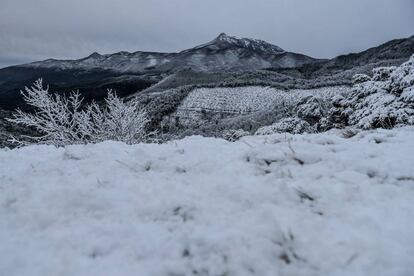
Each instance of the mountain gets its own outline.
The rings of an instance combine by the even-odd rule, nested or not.
[[[102,55],[96,52],[87,57],[77,60],[60,60],[50,59],[23,65],[23,67],[30,68],[56,68],[64,70],[71,69],[100,69],[111,70],[116,72],[127,73],[166,72],[176,71],[188,68],[197,71],[221,71],[225,70],[230,71],[256,70],[270,67],[279,68],[287,68],[300,66],[309,63],[314,63],[316,59],[303,55],[287,52],[279,47],[261,40],[231,37],[223,33],[210,42],[178,53],[171,53],[139,52],[130,53],[125,51],[113,54]]]
[[[37,79],[42,77],[45,83],[49,83],[52,91],[60,92],[69,92],[73,90],[79,90],[87,100],[99,100],[106,96],[107,88],[115,89],[120,96],[129,95],[151,87],[163,80],[157,88],[172,88],[184,85],[210,85],[235,86],[252,85],[273,86],[284,81],[284,86],[290,88],[295,87],[307,80],[317,81],[317,86],[328,86],[334,84],[347,84],[354,73],[368,73],[372,68],[381,65],[398,65],[407,60],[414,51],[414,37],[394,40],[359,53],[340,56],[330,60],[324,60],[312,58],[303,54],[293,53],[261,40],[244,38],[238,38],[222,33],[210,42],[176,53],[136,52],[130,53],[125,51],[112,54],[100,54],[95,52],[87,57],[76,60],[60,60],[52,59],[0,69],[0,107],[7,108],[14,108],[23,104],[19,91],[26,86],[30,85]],[[308,87],[306,83],[300,87]]]
[[[215,71],[249,71],[262,69],[270,67],[294,67],[309,63],[313,63],[319,60],[304,55],[288,52],[276,46],[261,40],[243,38],[239,39],[222,33],[216,38],[210,42],[181,52],[169,63],[164,66],[173,66],[170,68],[190,68],[196,71],[208,72]]]
[[[408,60],[411,55],[414,54],[414,36],[401,39],[396,39],[358,53],[352,53],[344,55],[341,55],[332,59],[323,61],[316,63],[305,64],[295,68],[274,68],[274,71],[291,74],[297,73],[296,77],[313,78],[319,76],[341,73],[343,78],[348,78],[356,73],[371,73],[372,68],[382,66],[399,65]]]
[[[398,39],[392,40],[381,45],[376,47],[374,47],[359,53],[353,53],[339,56],[329,61],[325,62],[324,67],[329,68],[335,67],[339,67],[343,69],[349,69],[353,67],[359,66],[363,66],[370,63],[374,63],[383,62],[389,60],[402,60],[406,61],[414,52],[414,36],[410,36],[412,37],[402,39]]]

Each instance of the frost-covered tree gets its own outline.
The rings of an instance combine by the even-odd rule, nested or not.
[[[389,80],[392,74],[395,71],[396,67],[394,66],[390,66],[392,67],[379,67],[375,68],[372,70],[373,74],[372,80],[375,81],[385,81]]]
[[[276,121],[273,125],[260,128],[256,133],[260,135],[282,132],[298,133],[320,131],[325,131],[332,128],[338,128],[351,127],[363,129],[382,128],[391,128],[397,126],[410,125],[414,125],[414,54],[408,61],[397,67],[382,67],[374,68],[372,78],[363,74],[356,74],[352,80],[354,84],[352,90],[346,93],[336,93],[334,97],[322,98],[315,95],[304,97],[297,101],[295,108],[290,108],[289,111],[283,110],[284,117]]]
[[[312,125],[318,124],[320,120],[326,116],[331,106],[330,105],[329,101],[320,97],[312,96],[308,96],[300,100],[295,110],[297,116]]]
[[[141,142],[146,138],[145,126],[148,121],[146,112],[142,109],[137,101],[133,99],[127,102],[123,101],[113,93],[109,91],[107,99],[105,99],[105,105],[102,109],[98,104],[94,103],[90,104],[82,113],[82,118],[80,126],[81,133],[88,137],[92,137],[93,142],[105,141],[106,140],[121,141],[130,144]]]
[[[345,126],[349,125],[364,129],[379,128],[390,128],[400,125],[414,125],[414,56],[413,54],[410,60],[398,67],[382,67],[374,69],[372,80],[368,79],[354,85],[352,92],[344,96],[340,96],[333,100],[334,107],[331,112],[336,118],[334,123],[338,123]]]
[[[139,106],[138,101],[133,99],[127,102],[123,101],[115,95],[112,91],[108,90],[108,97],[105,101],[105,105],[101,107],[96,102],[88,105],[83,105],[83,100],[78,92],[71,93],[68,97],[49,93],[48,88],[43,86],[42,79],[38,79],[31,87],[27,87],[21,92],[23,97],[27,104],[33,107],[34,111],[29,113],[18,109],[8,121],[18,124],[33,128],[43,135],[39,136],[24,136],[23,139],[13,139],[13,141],[22,145],[35,143],[46,144],[61,146],[72,144],[94,143],[108,140],[121,141],[130,144],[141,142],[147,137],[145,126],[148,120],[146,112]]]

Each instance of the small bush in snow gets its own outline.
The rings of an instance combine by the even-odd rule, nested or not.
[[[242,137],[250,135],[250,133],[249,132],[242,129],[237,129],[239,130],[228,130],[224,131],[223,136],[222,135],[223,139],[224,139],[228,141],[233,142],[238,140]]]
[[[403,92],[414,88],[414,55],[413,55],[408,62],[405,63],[401,66],[396,68],[390,77],[390,92],[393,94],[397,95],[401,95]]]
[[[393,66],[391,67],[382,67],[374,68],[372,72],[373,72],[373,75],[372,80],[375,81],[385,81],[389,80],[390,77],[393,72],[393,71],[397,68]]]
[[[297,116],[312,125],[318,123],[322,118],[326,117],[328,112],[330,108],[330,105],[327,100],[317,97],[312,96],[308,96],[301,100],[298,104],[296,111]]]
[[[310,132],[314,132],[314,128],[307,122],[297,117],[292,117],[294,118],[284,118],[277,122],[272,125],[263,127],[258,129],[255,134],[256,135],[268,135],[278,133],[282,133],[286,132],[294,134],[305,133]]]
[[[365,74],[357,74],[352,77],[352,83],[355,84],[361,83],[371,80],[371,77]]]
[[[146,137],[145,126],[147,122],[147,116],[145,111],[140,108],[136,100],[124,102],[110,91],[106,100],[106,105],[102,107],[95,103],[82,107],[82,99],[79,93],[73,93],[68,97],[63,96],[56,94],[53,95],[48,92],[48,88],[44,88],[41,79],[38,79],[31,88],[26,87],[25,92],[21,92],[26,103],[36,108],[33,114],[17,110],[8,121],[33,128],[44,135],[35,137],[25,136],[25,140],[15,140],[13,141],[22,144],[40,143],[61,146],[70,144],[93,143],[108,140],[121,141],[130,144],[143,141]]]

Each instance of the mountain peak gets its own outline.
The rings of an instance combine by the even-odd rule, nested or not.
[[[88,58],[94,58],[94,59],[102,57],[102,55],[97,52],[93,52],[92,54],[87,57]]]
[[[222,39],[227,37],[229,36],[225,33],[223,32],[219,34],[217,38],[218,39]]]
[[[220,33],[213,41],[219,41],[224,42],[235,43],[241,39],[234,36],[230,36],[223,32],[224,33]]]
[[[283,49],[275,45],[274,45],[262,40],[245,38],[239,38],[234,36],[230,36],[223,32],[211,42],[214,44],[217,43],[223,43],[232,45],[240,48],[244,48],[256,51],[267,52],[265,53],[275,54],[279,54],[285,52]]]

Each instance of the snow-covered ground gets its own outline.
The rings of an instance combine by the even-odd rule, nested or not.
[[[183,110],[192,110],[196,111],[207,110],[219,111],[228,113],[243,114],[263,110],[267,110],[273,107],[277,102],[286,101],[298,102],[302,99],[309,96],[319,97],[325,99],[330,99],[335,96],[347,93],[352,89],[350,87],[342,86],[326,87],[311,89],[293,89],[286,91],[279,89],[267,87],[251,86],[246,87],[226,88],[219,87],[217,88],[199,88],[194,90],[186,97],[178,108],[176,113],[178,114]]]
[[[203,123],[205,120],[204,113],[220,113],[237,116],[259,111],[266,111],[274,109],[282,103],[288,103],[293,106],[295,106],[306,97],[312,96],[324,99],[331,99],[335,96],[347,94],[351,91],[351,87],[343,86],[326,87],[311,89],[292,89],[288,91],[269,87],[251,86],[246,87],[224,88],[220,87],[216,88],[198,88],[191,91],[178,107],[176,111],[169,117],[174,118],[179,117],[181,125],[191,125],[195,123]]]
[[[307,275],[371,275],[410,276],[414,271],[414,127],[362,132],[351,138],[344,138],[338,130],[323,134],[301,135],[280,134],[269,136],[246,137],[234,143],[212,138],[192,137],[164,144],[143,144],[130,146],[121,143],[109,142],[92,145],[57,148],[50,146],[32,146],[14,150],[0,149],[0,275],[10,276],[21,275],[39,276],[58,275],[146,275],[290,275],[294,276]]]

